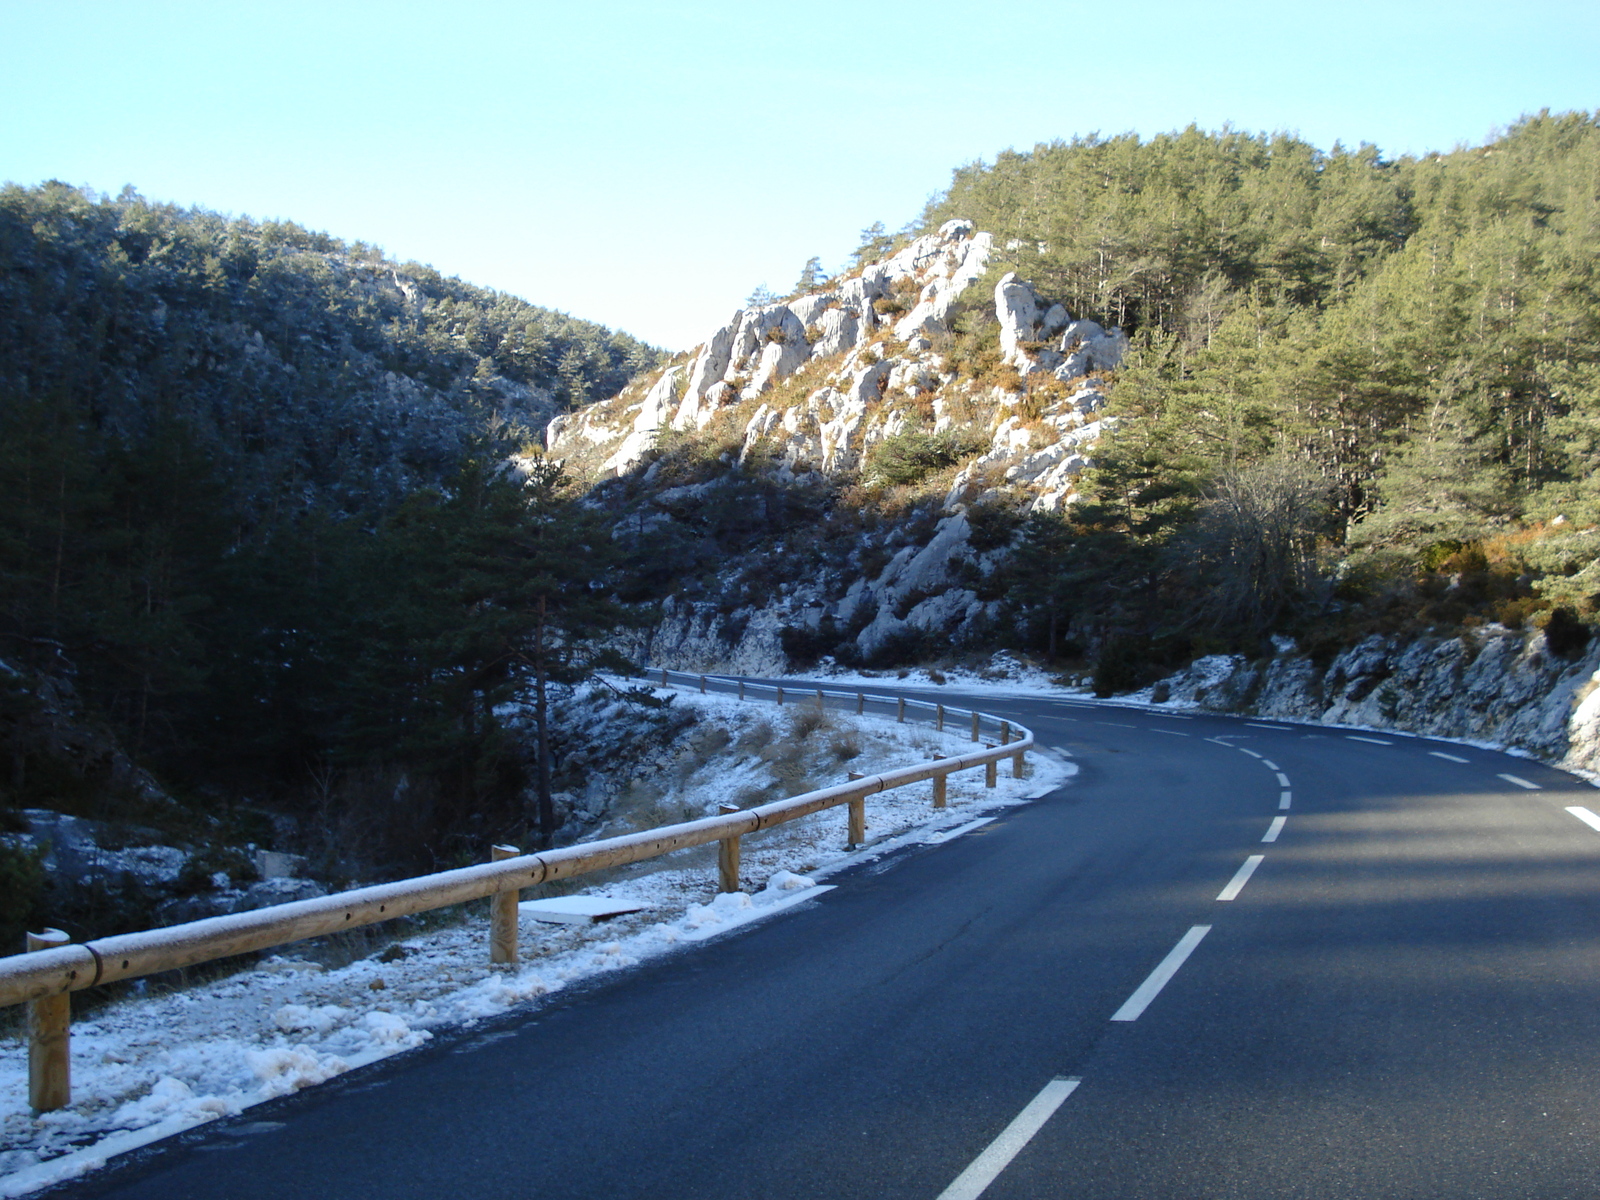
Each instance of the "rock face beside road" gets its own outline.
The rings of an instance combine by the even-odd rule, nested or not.
[[[1487,626],[1458,637],[1427,637],[1411,640],[1373,636],[1322,666],[1284,642],[1274,658],[1252,661],[1240,656],[1209,656],[1134,698],[1258,716],[1390,729],[1503,745],[1570,769],[1600,772],[1600,642],[1578,658],[1564,658],[1552,652],[1543,633]]]
[[[758,473],[781,484],[886,484],[886,451],[918,439],[944,457],[928,513],[888,552],[862,543],[854,576],[825,587],[801,578],[754,607],[677,603],[669,607],[647,650],[650,661],[687,669],[781,670],[784,629],[814,633],[838,627],[864,659],[916,636],[956,642],[995,614],[997,602],[980,598],[972,583],[994,570],[995,553],[972,545],[970,510],[989,505],[1015,514],[1061,511],[1078,499],[1077,484],[1108,421],[1103,415],[1110,378],[1128,346],[1124,334],[1073,316],[1011,272],[996,279],[994,238],[958,219],[843,277],[783,301],[740,310],[692,351],[616,398],[555,419],[546,431],[547,451],[593,483],[620,478],[636,481],[653,509],[638,528],[668,539],[693,524],[695,508],[717,502],[717,481],[674,486],[655,483],[658,447],[689,437],[717,445],[726,472]]]

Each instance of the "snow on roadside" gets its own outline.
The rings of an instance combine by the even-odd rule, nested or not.
[[[404,938],[383,952],[330,971],[292,948],[213,984],[107,1004],[74,1023],[72,1037],[73,1105],[35,1118],[27,1107],[27,1046],[17,1037],[0,1039],[0,1197],[17,1196],[102,1166],[109,1157],[422,1044],[437,1030],[466,1025],[588,980],[762,919],[819,893],[819,882],[835,871],[970,822],[984,812],[1041,795],[1074,774],[1076,767],[1048,751],[1029,755],[1029,778],[1016,781],[1002,768],[997,789],[985,789],[981,769],[951,776],[946,811],[932,810],[927,783],[868,798],[868,845],[856,851],[844,850],[846,812],[842,806],[743,840],[742,892],[716,895],[716,847],[702,847],[598,877],[582,893],[647,904],[645,910],[590,925],[540,923],[525,915],[521,925],[522,963],[508,968],[487,963],[487,926],[482,903],[459,923]],[[784,783],[841,783],[847,769],[869,775],[971,747],[961,735],[881,719],[831,716],[818,726],[799,705],[783,710],[724,697],[679,694],[675,703],[697,709],[703,724],[720,723],[729,733],[726,747],[702,763],[684,763],[646,815],[715,813],[718,804],[758,802]]]

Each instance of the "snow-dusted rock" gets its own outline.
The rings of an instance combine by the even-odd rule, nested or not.
[[[1600,769],[1600,643],[1574,662],[1549,653],[1543,634],[1490,626],[1450,638],[1426,636],[1410,641],[1376,635],[1338,655],[1324,670],[1289,646],[1265,662],[1252,662],[1240,656],[1201,660],[1156,686],[1152,693],[1172,703],[1286,719],[1393,729],[1505,745],[1581,771]]]

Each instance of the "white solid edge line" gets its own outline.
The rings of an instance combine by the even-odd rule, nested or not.
[[[1282,788],[1286,788],[1290,787],[1290,782],[1288,778],[1283,772],[1279,771],[1276,776],[1280,787]]]
[[[1568,806],[1566,811],[1594,829],[1600,832],[1600,817],[1590,810],[1581,806]]]
[[[1352,740],[1372,744],[1388,746],[1394,742],[1355,735],[1346,735],[1348,740]]]
[[[940,844],[964,835],[988,824],[998,818],[990,816],[976,819],[949,830],[935,832],[928,835],[923,839],[924,844]]]
[[[1267,832],[1261,840],[1265,843],[1275,842],[1284,827],[1286,820],[1285,816],[1280,815],[1274,818]]]
[[[1542,790],[1541,785],[1536,784],[1511,774],[1500,773],[1497,777],[1501,779],[1528,790]]]
[[[1179,969],[1212,927],[1208,925],[1198,925],[1191,928],[1137,989],[1111,1017],[1112,1021],[1130,1022],[1137,1020]]]
[[[1436,757],[1461,764],[1466,764],[1470,760],[1451,754],[1438,751],[1430,751],[1429,754]]]
[[[1285,810],[1290,809],[1292,792],[1288,791],[1283,791],[1280,796],[1279,806],[1280,810]]]
[[[1225,902],[1234,900],[1240,893],[1257,868],[1264,859],[1264,855],[1257,854],[1248,857],[1222,892],[1216,897],[1217,901]]]
[[[1046,1122],[1079,1085],[1079,1077],[1059,1077],[1050,1081],[984,1151],[939,1195],[938,1200],[976,1200],[1038,1132]]]

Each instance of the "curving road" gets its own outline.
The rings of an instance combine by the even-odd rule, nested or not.
[[[1016,717],[1080,764],[1073,784],[948,843],[911,848],[833,881],[841,886],[785,917],[637,969],[546,1006],[200,1129],[51,1195],[184,1198],[401,1197],[787,1198],[1290,1197],[1594,1197],[1600,1190],[1600,792],[1523,758],[1423,739],[1039,699],[966,698],[942,689],[940,697]]]

